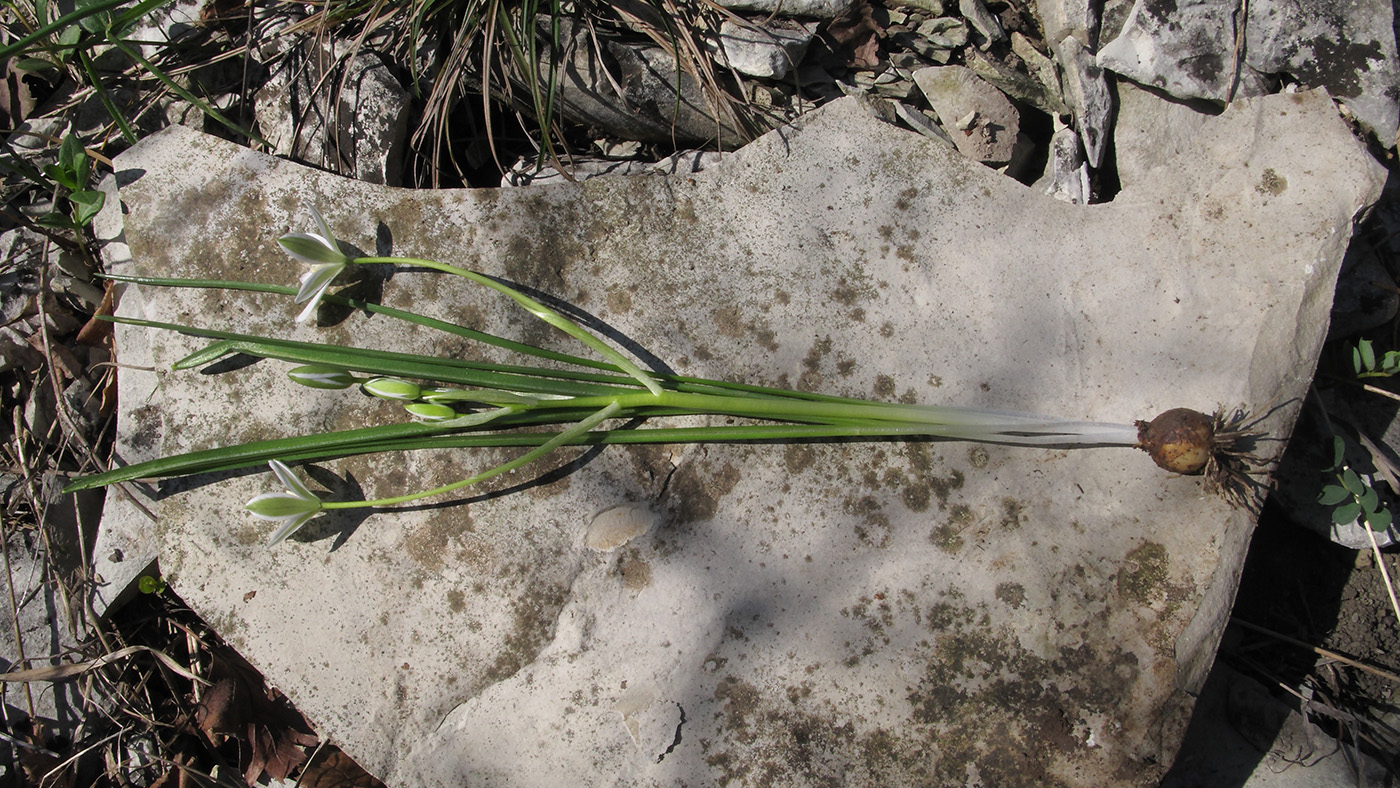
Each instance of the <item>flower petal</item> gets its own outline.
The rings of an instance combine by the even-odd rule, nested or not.
[[[300,277],[300,287],[293,302],[301,303],[309,299],[318,298],[329,286],[332,281],[344,268],[345,264],[321,264],[314,267]]]
[[[245,504],[245,508],[255,517],[265,520],[283,520],[315,514],[320,511],[320,506],[305,499],[290,493],[265,493],[254,497]]]
[[[334,250],[338,252],[340,251],[334,235],[324,218],[314,206],[308,205],[307,207],[313,218],[322,237],[330,246]]]
[[[300,233],[291,233],[278,238],[277,242],[285,251],[296,259],[316,265],[345,263],[348,259],[340,250],[329,245],[327,240],[315,235]]]
[[[298,530],[310,519],[315,516],[316,512],[312,512],[301,516],[291,519],[274,533],[269,539],[266,547],[273,547],[290,536]]]
[[[318,511],[320,507],[320,498],[312,493],[290,468],[279,460],[269,460],[269,466],[276,477],[291,494],[308,501],[314,502]]]

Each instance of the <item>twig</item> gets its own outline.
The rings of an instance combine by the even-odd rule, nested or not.
[[[1229,621],[1251,630],[1267,635],[1286,643],[1310,650],[1319,655],[1400,684],[1400,675],[1361,662],[1338,653],[1305,642],[1253,623],[1231,616]]]

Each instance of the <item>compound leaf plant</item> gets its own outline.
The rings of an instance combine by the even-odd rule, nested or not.
[[[402,422],[349,430],[272,439],[170,456],[77,478],[65,488],[68,492],[142,479],[156,479],[268,465],[283,489],[255,496],[245,506],[254,516],[276,523],[269,544],[281,542],[317,515],[333,509],[392,507],[454,491],[529,464],[563,446],[621,444],[777,440],[929,438],[1055,447],[1133,446],[1149,452],[1158,465],[1177,474],[1205,473],[1212,485],[1236,503],[1244,503],[1253,483],[1249,469],[1258,460],[1245,452],[1256,434],[1242,427],[1243,413],[1208,415],[1180,407],[1147,422],[1120,424],[1073,421],[1005,411],[876,402],[648,371],[564,315],[501,280],[437,261],[410,257],[351,257],[315,209],[313,232],[286,234],[277,240],[286,252],[308,266],[298,288],[236,281],[110,276],[115,280],[154,286],[214,288],[290,295],[304,306],[297,320],[310,321],[322,301],[332,301],[494,346],[526,357],[524,364],[499,364],[288,340],[123,317],[110,318],[124,324],[177,331],[212,341],[175,364],[175,370],[201,366],[234,353],[294,363],[288,374],[293,382],[319,389],[359,389],[363,394],[403,404],[405,418]],[[380,264],[431,269],[498,292],[535,317],[577,340],[597,357],[583,357],[540,348],[391,307],[329,295],[330,284],[350,266]],[[471,447],[520,447],[525,451],[508,461],[449,484],[377,499],[325,501],[303,482],[292,465],[368,453]],[[726,415],[746,422],[719,426],[647,427],[649,416]]]

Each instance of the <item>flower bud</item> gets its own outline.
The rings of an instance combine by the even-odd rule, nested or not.
[[[355,378],[351,373],[343,369],[333,367],[308,365],[294,368],[287,373],[289,378],[298,383],[305,386],[318,389],[344,389],[354,384]]]
[[[451,407],[435,403],[414,402],[406,405],[405,409],[417,420],[429,422],[436,422],[445,421],[457,417],[458,413]]]
[[[381,377],[373,379],[362,384],[362,390],[371,395],[383,399],[399,401],[415,401],[421,396],[421,387],[413,382]]]

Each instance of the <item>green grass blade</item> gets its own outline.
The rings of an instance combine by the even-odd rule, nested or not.
[[[108,34],[107,41],[144,69],[173,93],[192,104],[202,112],[237,133],[264,146],[271,147],[270,143],[252,131],[245,129],[226,117],[211,105],[181,86],[124,41],[114,35]]]
[[[136,135],[108,93],[100,76],[96,71],[86,50],[78,50],[77,54],[80,64],[87,76],[100,102],[119,129],[123,137],[134,145],[138,140]],[[166,2],[169,0],[160,0]]]

